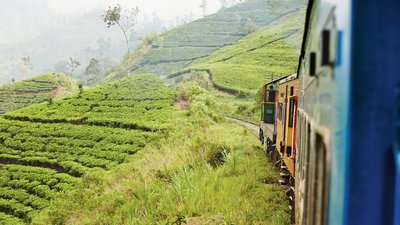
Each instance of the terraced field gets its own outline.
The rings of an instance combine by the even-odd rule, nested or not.
[[[304,2],[293,0],[249,0],[243,3],[230,8],[221,10],[217,13],[184,25],[161,34],[155,43],[153,43],[151,49],[147,49],[145,54],[141,54],[133,53],[135,60],[134,64],[130,69],[136,73],[152,73],[159,76],[166,76],[181,70],[182,68],[190,66],[194,61],[208,56],[215,51],[222,47],[231,45],[247,35],[249,31],[248,20],[252,20],[256,29],[269,25],[286,15],[296,12],[304,8]],[[107,80],[122,77],[118,73],[112,72]]]
[[[45,74],[11,84],[0,87],[0,114],[24,107],[34,104],[43,102],[55,98],[59,98],[68,94],[78,91],[78,83],[75,81],[62,74]]]
[[[255,93],[263,82],[268,81],[273,77],[277,78],[295,73],[300,49],[300,42],[303,31],[302,27],[304,18],[304,11],[301,10],[287,15],[268,26],[266,26],[251,34],[241,39],[232,45],[221,48],[213,53],[209,56],[195,61],[186,69],[203,70],[209,71],[212,75],[214,85],[222,90],[233,93],[243,92],[248,93]],[[175,74],[170,75],[172,78]]]
[[[33,214],[47,206],[50,200],[60,192],[68,191],[80,182],[80,177],[93,170],[108,170],[124,162],[149,142],[157,138],[160,130],[168,128],[168,123],[175,111],[172,105],[175,98],[175,92],[165,87],[161,81],[151,75],[138,75],[85,91],[74,96],[55,101],[50,104],[46,102],[5,114],[0,120],[0,224],[15,224],[29,222]]]

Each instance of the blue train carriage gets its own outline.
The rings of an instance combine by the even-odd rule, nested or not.
[[[398,150],[400,135],[399,123],[400,103],[398,91],[400,83],[400,5],[398,1],[384,0],[378,1],[366,0],[362,1],[326,0],[316,1],[310,0],[307,11],[306,24],[298,70],[298,78],[300,82],[298,113],[296,169],[296,189],[295,224],[308,225],[320,225],[325,224],[336,225],[383,224],[400,225],[400,154]]]

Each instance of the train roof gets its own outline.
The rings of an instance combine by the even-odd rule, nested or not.
[[[297,74],[299,74],[301,65],[301,62],[305,55],[306,46],[306,42],[308,37],[312,10],[314,4],[314,0],[308,0],[308,4],[306,12],[305,21],[305,23],[303,37],[301,49],[299,59],[298,61]]]
[[[264,84],[264,86],[270,85],[273,84],[280,84],[285,83],[292,80],[297,79],[297,74],[293,74],[291,75],[285,76],[275,80],[269,82]]]
[[[279,82],[279,84],[287,83],[286,82],[297,79],[297,74],[292,74],[294,75],[286,76],[283,80],[282,78]]]
[[[264,86],[272,84],[275,84],[284,79],[288,78],[288,77],[293,75],[290,75],[286,76],[276,79],[264,84]]]

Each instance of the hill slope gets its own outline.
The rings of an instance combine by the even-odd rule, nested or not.
[[[303,33],[303,29],[304,11],[300,10],[284,16],[270,25],[266,26],[251,34],[241,39],[237,42],[229,46],[224,47],[214,52],[209,56],[195,61],[188,67],[189,69],[206,70],[212,74],[213,84],[220,89],[229,92],[237,93],[238,92],[255,92],[260,87],[262,83],[271,79],[273,74],[275,78],[295,73],[297,66],[297,62],[301,44],[300,40]],[[174,77],[173,73],[170,77]]]
[[[24,107],[34,104],[43,102],[55,98],[60,98],[67,95],[78,91],[78,83],[74,80],[62,74],[45,74],[28,79],[8,85],[0,86],[0,114],[1,114]]]
[[[74,96],[55,101],[51,104],[45,103],[34,105],[6,114],[0,118],[0,223],[10,224],[14,220],[29,222],[34,213],[48,206],[50,200],[60,192],[71,190],[74,186],[80,182],[79,178],[91,171],[108,170],[125,161],[157,136],[157,130],[164,129],[168,126],[168,122],[174,114],[174,110],[172,106],[175,96],[174,91],[165,87],[162,82],[153,76],[139,75],[133,78],[129,78],[96,88],[90,89]]]
[[[221,10],[217,13],[179,27],[161,34],[152,46],[151,50],[146,50],[146,54],[134,54],[135,57],[134,64],[130,69],[137,73],[152,73],[160,76],[172,74],[188,66],[194,61],[208,56],[213,52],[222,47],[230,45],[234,43],[248,34],[250,27],[259,28],[270,24],[284,16],[298,11],[304,8],[305,2],[294,0],[284,0],[280,1],[274,0],[249,0],[243,3],[230,8]],[[121,78],[121,72],[114,72],[107,79],[109,80]]]

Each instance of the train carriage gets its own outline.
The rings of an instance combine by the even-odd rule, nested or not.
[[[275,102],[275,121],[269,122],[270,126],[266,126],[263,120],[260,127],[267,144],[268,151],[279,152],[278,157],[290,173],[295,184],[294,199],[291,195],[292,223],[302,225],[353,225],[365,224],[400,225],[400,96],[400,60],[400,3],[393,0],[367,1],[323,0],[309,0],[303,41],[296,78],[291,82],[298,82],[298,93],[288,94],[284,79],[274,83],[278,96]],[[273,125],[273,132],[266,132]]]

